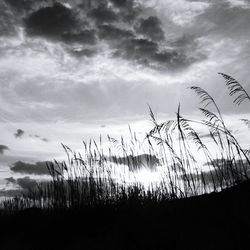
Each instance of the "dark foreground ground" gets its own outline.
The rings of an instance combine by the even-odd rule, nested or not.
[[[151,249],[155,250],[166,249],[191,249],[196,250],[211,249],[250,249],[250,183],[246,182],[236,187],[218,193],[158,204],[150,203],[142,207],[137,204],[123,204],[119,206],[101,207],[76,211],[43,211],[34,209],[28,210],[9,216],[5,215],[0,216],[0,250],[22,249],[29,250],[52,249],[69,250],[88,249],[130,250],[137,249]]]

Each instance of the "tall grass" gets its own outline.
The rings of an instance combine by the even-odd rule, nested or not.
[[[248,169],[250,169],[250,152],[242,147],[227,126],[219,107],[213,97],[205,90],[200,87],[193,86],[189,88],[199,97],[201,105],[200,110],[204,118],[200,120],[193,120],[183,117],[181,113],[181,106],[179,105],[176,115],[176,119],[162,122],[158,122],[152,109],[149,106],[149,112],[153,127],[146,135],[143,141],[138,140],[137,135],[130,129],[130,139],[125,140],[122,136],[119,140],[108,136],[109,148],[104,152],[103,140],[100,136],[99,141],[91,140],[87,143],[83,142],[83,153],[76,153],[66,146],[62,145],[67,156],[67,162],[50,162],[46,165],[53,180],[47,183],[38,184],[36,188],[21,196],[3,202],[3,208],[9,211],[14,211],[34,207],[50,209],[59,208],[81,208],[85,206],[125,204],[142,204],[182,198],[221,190],[230,187],[248,179]],[[138,171],[142,167],[151,169],[155,167],[163,169],[162,179],[158,183],[147,188],[137,182],[126,181],[127,167],[129,172]],[[244,88],[233,77],[220,73],[225,80],[230,96],[234,96],[234,103],[239,105],[244,101],[250,101],[250,97]],[[207,130],[207,135],[204,139],[195,127]],[[196,160],[199,155],[203,156],[204,162]]]

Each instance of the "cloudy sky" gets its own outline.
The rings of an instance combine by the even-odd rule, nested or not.
[[[118,135],[126,132],[128,123],[140,133],[148,126],[148,103],[161,118],[172,118],[180,102],[184,114],[192,116],[197,115],[198,98],[187,87],[197,85],[204,88],[213,96],[230,122],[235,118],[237,126],[245,126],[237,121],[241,118],[249,119],[249,104],[244,104],[239,108],[233,106],[224,82],[217,72],[223,72],[233,76],[250,92],[249,66],[250,62],[250,0],[120,0],[71,0],[58,2],[50,0],[2,0],[0,4],[0,127],[1,134],[0,149],[0,161],[2,165],[17,161],[36,161],[60,157],[63,153],[59,142],[64,142],[75,149],[79,148],[82,140],[108,133]]]

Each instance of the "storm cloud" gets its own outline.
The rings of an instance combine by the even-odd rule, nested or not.
[[[55,3],[52,7],[48,7],[42,8],[32,13],[24,20],[25,22],[27,32],[32,35],[39,35],[51,37],[55,37],[60,36],[65,33],[71,31],[77,26],[77,21],[71,10],[59,3]]]
[[[149,67],[168,70],[179,70],[189,66],[195,62],[203,58],[199,56],[191,56],[187,54],[185,49],[178,48],[171,45],[165,32],[162,22],[153,9],[146,7],[141,3],[134,1],[120,1],[111,0],[107,1],[91,1],[91,3],[84,2],[78,3],[74,1],[68,4],[57,2],[46,1],[42,4],[27,2],[26,12],[23,20],[27,34],[30,36],[38,36],[54,40],[61,41],[69,45],[77,44],[81,47],[67,47],[73,56],[80,56],[91,57],[95,56],[99,53],[105,53],[106,47],[102,48],[102,41],[107,45],[112,52],[112,57],[128,60],[137,64]],[[25,9],[11,1],[7,1],[14,9]],[[193,46],[193,52],[195,55],[195,49]]]
[[[108,8],[106,3],[102,3],[102,1],[97,7],[91,10],[88,14],[88,16],[92,18],[98,23],[110,23],[114,22],[118,20],[118,17],[114,11],[110,8]]]
[[[143,35],[147,37],[152,40],[159,41],[164,40],[164,36],[165,36],[163,29],[162,29],[160,20],[155,16],[154,16],[147,17],[149,18],[139,20],[138,24],[135,27],[135,29],[138,33]]]
[[[26,163],[21,161],[17,161],[19,162],[16,162],[10,167],[11,171],[15,172],[16,173],[28,174],[41,175],[49,175],[49,172],[46,164],[48,163],[46,162],[38,162],[34,164]]]
[[[76,33],[70,32],[72,33],[66,33],[62,34],[62,40],[68,43],[74,42],[86,44],[91,44],[91,45],[96,43],[96,31],[92,29],[93,30],[89,29],[90,30],[84,30],[80,32],[74,32]]]

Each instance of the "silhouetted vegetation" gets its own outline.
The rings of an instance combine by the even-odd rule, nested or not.
[[[83,142],[84,148],[84,153],[76,153],[66,146],[62,145],[67,155],[68,162],[47,162],[48,173],[52,176],[52,181],[38,184],[31,190],[21,196],[6,200],[2,204],[5,211],[16,211],[34,207],[46,209],[65,208],[77,208],[120,203],[133,203],[146,204],[151,201],[159,202],[199,195],[211,192],[216,192],[231,187],[248,179],[248,172],[250,164],[249,151],[242,148],[240,144],[226,125],[219,107],[211,95],[205,90],[199,87],[193,86],[189,89],[194,91],[200,99],[202,107],[199,109],[206,119],[199,121],[187,119],[181,115],[180,105],[176,114],[176,120],[158,122],[151,108],[149,106],[150,116],[153,127],[146,135],[144,141],[137,140],[137,135],[130,130],[130,139],[126,140],[122,137],[118,140],[108,136],[109,146],[108,150],[104,151],[102,138],[98,141],[91,140],[87,143]],[[146,188],[141,183],[127,181],[125,175],[126,165],[130,172],[146,168],[153,170],[157,167],[163,169],[164,174],[161,181]],[[231,96],[235,96],[234,103],[240,104],[244,101],[250,101],[249,96],[242,86],[233,78],[225,74],[220,73],[225,80]],[[207,136],[202,138],[195,128],[197,126],[206,128]],[[196,155],[202,155],[205,161],[201,162],[196,159]],[[205,170],[204,166],[210,168]]]
[[[53,180],[36,184],[28,178],[21,179],[25,192],[21,195],[3,201],[0,216],[1,246],[5,249],[66,249],[152,249],[156,250],[169,249],[248,249],[248,233],[250,229],[250,183],[248,179],[248,171],[250,166],[249,151],[242,148],[227,126],[215,101],[206,91],[199,87],[190,87],[200,98],[202,106],[200,110],[206,119],[199,121],[183,118],[179,105],[175,120],[158,123],[151,108],[149,108],[153,127],[145,137],[143,142],[137,139],[137,135],[130,130],[131,140],[108,138],[110,146],[105,153],[101,137],[99,141],[91,140],[84,144],[84,153],[76,153],[66,146],[62,145],[67,155],[67,162],[47,162],[47,169]],[[143,168],[148,168],[155,172],[159,168],[164,168],[162,181],[146,187],[138,182],[128,182],[125,170],[139,171]],[[231,95],[235,96],[234,102],[238,104],[250,99],[241,85],[230,76],[223,74]],[[194,128],[198,125],[207,128],[206,136],[202,135]],[[202,154],[205,161],[200,163],[196,158],[198,154]],[[30,171],[29,167],[35,166],[21,166],[21,170]],[[44,174],[44,164],[40,166]],[[9,181],[19,182],[11,178]]]

